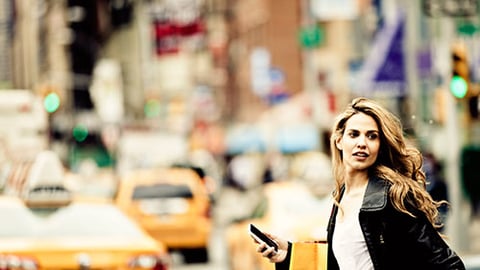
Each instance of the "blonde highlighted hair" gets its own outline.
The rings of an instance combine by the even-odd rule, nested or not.
[[[388,181],[391,185],[389,192],[389,196],[394,207],[399,211],[415,217],[415,214],[408,208],[412,206],[423,212],[430,222],[437,228],[441,226],[438,222],[438,207],[445,201],[437,202],[432,199],[426,189],[426,179],[425,174],[422,170],[423,158],[419,150],[411,145],[407,145],[403,132],[402,124],[396,116],[375,101],[362,97],[354,99],[347,107],[344,112],[339,115],[336,120],[333,127],[330,142],[332,157],[333,172],[335,180],[335,184],[334,199],[338,204],[340,200],[340,190],[345,182],[345,169],[342,160],[343,160],[342,153],[336,146],[335,142],[343,135],[347,121],[354,115],[359,113],[363,113],[372,117],[375,121],[379,129],[380,139],[380,149],[376,162],[368,169],[369,177],[378,177]]]

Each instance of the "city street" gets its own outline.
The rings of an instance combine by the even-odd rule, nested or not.
[[[382,0],[370,1],[298,0],[250,0],[101,0],[0,0],[0,211],[7,219],[0,221],[0,270],[91,269],[144,269],[185,270],[275,270],[275,265],[256,251],[257,246],[248,233],[254,225],[278,241],[278,259],[285,255],[285,240],[290,241],[288,263],[292,269],[300,261],[318,268],[311,258],[324,262],[316,246],[304,242],[328,242],[338,252],[330,252],[329,263],[337,261],[341,268],[359,268],[370,263],[381,268],[421,269],[440,264],[460,265],[463,259],[467,270],[480,270],[480,0]]]

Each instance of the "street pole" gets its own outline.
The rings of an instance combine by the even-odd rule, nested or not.
[[[410,0],[408,1],[402,2],[406,11],[405,28],[405,35],[404,50],[406,79],[408,92],[408,103],[410,115],[411,127],[418,136],[423,136],[422,124],[423,120],[422,109],[422,96],[419,90],[419,86],[417,62],[417,52],[419,36],[418,30],[419,28],[419,15],[420,5],[418,0]]]
[[[313,114],[313,121],[316,128],[320,130],[318,139],[319,143],[318,151],[322,152],[324,151],[323,142],[323,133],[321,129],[321,125],[319,123],[321,117],[320,114],[320,109],[322,105],[320,102],[318,93],[320,90],[318,86],[315,68],[314,58],[314,54],[311,48],[303,48],[302,54],[303,70],[303,80],[304,90],[309,97],[311,101],[312,110]],[[309,6],[310,0],[300,0],[301,8],[301,27],[308,27],[314,24],[315,19],[312,15]]]
[[[448,60],[443,62],[448,66],[443,69],[443,91],[447,91],[446,95],[446,120],[445,124],[446,140],[446,169],[446,175],[450,207],[449,216],[446,229],[447,229],[448,240],[453,248],[460,253],[468,250],[468,229],[465,219],[460,180],[460,153],[462,137],[460,131],[461,130],[459,112],[457,106],[457,102],[449,90],[449,82],[451,77],[450,46],[454,37],[454,27],[452,18],[446,17],[441,17],[440,21],[442,33],[438,44],[447,44],[447,46],[443,45],[443,52],[441,52],[441,57],[448,57]]]
[[[459,120],[456,101],[454,97],[448,92],[446,103],[447,111],[446,127],[447,142],[446,170],[446,174],[450,207],[449,223],[447,225],[447,230],[450,241],[453,247],[460,252],[468,250],[468,239],[467,235],[468,229],[465,219],[461,188],[460,167],[460,161],[461,137],[459,132],[460,128],[458,124]]]

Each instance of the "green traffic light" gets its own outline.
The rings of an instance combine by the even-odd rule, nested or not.
[[[151,118],[159,116],[161,113],[161,105],[159,101],[157,100],[151,99],[147,101],[144,106],[144,112],[147,118]]]
[[[468,89],[468,85],[465,79],[459,76],[453,76],[450,82],[450,89],[453,95],[457,98],[463,98],[466,96]]]
[[[52,113],[56,111],[60,106],[60,98],[57,93],[51,92],[44,98],[44,107],[47,112]]]
[[[78,142],[84,142],[87,137],[89,133],[89,132],[88,128],[83,125],[79,124],[74,127],[72,132],[73,134],[74,139]]]

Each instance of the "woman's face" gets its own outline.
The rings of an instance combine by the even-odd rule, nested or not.
[[[358,171],[364,171],[374,164],[377,158],[380,147],[380,136],[378,126],[372,117],[363,113],[358,113],[350,117],[345,124],[345,129],[343,135],[336,141],[337,148],[342,151],[343,163],[348,174]]]

